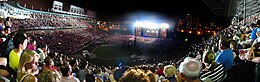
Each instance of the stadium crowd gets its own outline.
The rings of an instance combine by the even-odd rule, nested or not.
[[[71,17],[57,16],[59,15],[50,14],[34,13],[33,13],[31,17],[32,18],[22,19],[16,19],[12,20],[12,28],[16,29],[20,28],[18,29],[47,29],[44,27],[51,27],[55,29],[59,28],[63,28],[67,27],[65,28],[80,27],[87,27],[91,26],[91,25],[86,18]]]
[[[131,45],[133,43],[134,39],[135,36],[133,35],[110,35],[107,37],[103,38],[103,39],[106,43],[120,45],[126,45],[124,46]]]
[[[82,59],[76,59],[69,56],[69,54],[94,40],[103,38],[110,43],[127,45],[133,36],[129,35],[117,35],[121,37],[113,36],[113,35],[109,38],[104,38],[108,36],[101,31],[88,28],[56,29],[58,30],[20,30],[20,28],[33,27],[47,27],[45,26],[58,27],[81,26],[88,27],[87,23],[85,19],[77,18],[68,18],[45,14],[33,14],[33,18],[29,19],[13,19],[12,24],[8,24],[9,18],[4,23],[5,27],[1,29],[0,40],[0,81],[13,82],[82,82],[157,82],[232,82],[259,82],[260,76],[260,60],[259,56],[260,32],[260,21],[253,23],[249,26],[243,26],[233,25],[220,31],[217,35],[213,36],[201,44],[193,45],[194,51],[184,56],[180,57],[172,58],[172,61],[166,61],[158,63],[137,65],[133,66],[99,66]],[[156,46],[164,41],[161,40],[155,40],[155,44],[149,46]],[[51,18],[46,20],[45,17]]]
[[[93,35],[93,30],[89,29],[82,28],[78,28],[76,29],[68,29],[50,30],[44,30],[28,31],[28,36],[29,36],[37,41],[37,42],[45,44],[49,44],[48,45],[52,51],[59,52],[59,53],[68,54],[73,52],[82,47],[88,43],[91,43],[91,41],[93,42],[95,36],[97,40],[98,39],[104,37],[105,37],[105,33],[98,35]]]

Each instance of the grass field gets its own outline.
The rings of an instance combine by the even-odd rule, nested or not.
[[[122,63],[125,65],[129,65],[132,63],[129,61],[133,60],[129,58],[133,53],[131,47],[121,46],[107,46],[96,45],[92,45],[87,48],[90,51],[95,50],[92,53],[93,53],[98,57],[94,59],[88,59],[88,61],[89,61],[96,64],[97,65],[106,65],[104,66],[110,65],[114,65],[114,66],[121,62]],[[97,46],[99,46],[96,49],[94,48]]]
[[[98,57],[105,58],[116,58],[127,57],[131,55],[132,55],[132,53],[131,48],[123,46],[99,46],[94,52]]]

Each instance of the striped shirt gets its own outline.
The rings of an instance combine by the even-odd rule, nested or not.
[[[206,77],[209,78],[214,82],[219,82],[224,81],[222,80],[226,77],[226,73],[222,64],[217,64],[216,68],[215,68],[212,70],[207,71],[203,71],[200,76],[200,79],[205,79]]]

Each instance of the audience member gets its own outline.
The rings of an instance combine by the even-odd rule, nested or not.
[[[260,81],[259,77],[260,79],[260,48],[259,50],[260,46],[260,42],[258,42],[253,45],[252,46],[249,50],[247,54],[246,53],[247,58],[246,56],[247,60],[253,61],[252,62],[256,63],[255,69],[256,67],[255,71],[255,75],[256,73],[255,78],[255,82],[256,82]]]
[[[0,52],[0,56],[3,55],[1,56],[6,56],[7,55],[6,52],[6,47],[8,43],[9,39],[8,35],[11,33],[11,28],[9,27],[5,27],[2,31],[1,29],[0,38],[0,50],[1,48]]]
[[[234,55],[232,50],[230,49],[230,45],[229,41],[228,41],[223,38],[219,40],[219,48],[221,51],[216,57],[216,61],[215,59],[216,63],[224,64],[223,65],[225,69],[226,70],[230,69],[232,67],[234,59]]]
[[[260,25],[259,27],[260,23],[260,20],[258,20],[256,25],[252,26],[253,29],[250,36],[251,41],[253,41],[257,38],[256,34],[258,29],[259,31],[260,27],[259,29]]]
[[[61,78],[60,74],[54,71],[55,70],[49,70],[51,71],[42,72],[39,76],[39,82],[61,82]]]
[[[199,78],[200,73],[202,69],[202,64],[197,60],[194,58],[189,57],[185,58],[183,62],[182,61],[179,67],[180,75],[182,79],[188,82],[200,82],[201,80]]]
[[[11,18],[9,17],[7,17],[4,22],[4,26],[7,27],[12,27],[12,25]]]
[[[136,69],[129,69],[131,70],[127,70],[122,77],[123,78],[120,78],[119,82],[150,82],[149,78],[144,72],[139,69],[134,70]]]
[[[256,31],[256,40],[255,38],[252,45],[257,44],[255,43],[260,42],[260,28],[257,28]]]
[[[62,74],[62,77],[61,82],[80,82],[78,78],[74,77],[72,74],[72,68],[68,63],[64,63],[61,67],[60,69]]]
[[[37,69],[39,56],[35,51],[29,50],[25,50],[21,56],[21,57],[18,68],[17,75],[18,82],[38,82],[38,80],[36,76],[34,75],[38,74],[39,70]]]
[[[6,79],[10,77],[9,71],[8,73],[8,68],[6,67],[7,63],[7,59],[3,57],[0,57],[0,82],[4,81],[5,82],[10,80]]]
[[[23,51],[24,50],[26,49],[28,41],[27,42],[27,37],[24,33],[20,32],[22,33],[18,33],[14,36],[13,41],[13,43],[15,48],[10,52],[9,57],[9,65],[11,68],[11,73],[16,75],[16,71],[17,71],[20,59],[20,57]]]
[[[70,66],[72,66],[72,75],[73,73],[76,78],[79,72],[79,66],[78,68],[79,63],[77,59],[73,59],[73,60],[69,62]]]
[[[222,64],[220,64],[216,63],[214,59],[215,59],[215,55],[214,52],[210,51],[206,51],[205,53],[204,51],[203,58],[202,62],[205,64],[206,67],[203,69],[201,74],[200,75],[200,79],[204,79],[209,78],[214,82],[222,82],[225,78],[227,75]]]
[[[36,41],[33,39],[32,38],[29,42],[29,43],[27,47],[28,50],[34,50],[35,52],[36,48]]]
[[[163,72],[164,68],[164,67],[163,63],[159,63],[158,66],[157,74],[160,76],[164,76]]]
[[[50,57],[46,57],[44,60],[45,64],[43,65],[42,72],[46,72],[51,71],[57,72],[58,75],[59,69],[58,68],[54,66],[54,62],[52,58]]]
[[[9,55],[12,49],[13,51],[14,48],[13,39],[17,32],[12,32],[8,35],[9,39],[9,40],[6,47],[6,54],[8,54],[4,57],[8,58]]]
[[[37,47],[38,47],[36,51],[40,56],[39,62],[40,66],[42,66],[45,58],[47,57],[47,50],[48,48],[46,44],[42,43],[38,43]]]
[[[165,78],[171,82],[176,82],[176,77],[175,76],[176,72],[176,68],[175,67],[171,65],[168,65],[164,67],[164,71],[163,72],[165,76]]]
[[[86,68],[87,64],[87,61],[84,61],[84,60],[80,62],[79,71],[78,77],[80,81],[81,82],[86,82],[86,76],[88,69]]]

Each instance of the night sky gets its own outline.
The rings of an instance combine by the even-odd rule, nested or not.
[[[206,4],[201,0],[69,0],[70,3],[76,5],[85,9],[88,9],[96,11],[98,19],[105,20],[125,20],[127,19],[129,14],[132,14],[138,12],[149,12],[156,13],[168,18],[174,18],[188,14],[188,13],[193,15],[193,17],[196,17],[201,19],[210,20],[215,18],[216,16]]]

